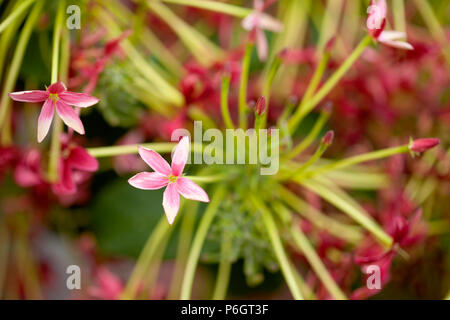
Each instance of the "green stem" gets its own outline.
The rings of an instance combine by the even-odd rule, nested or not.
[[[0,33],[2,33],[15,19],[19,17],[21,13],[27,9],[35,0],[24,0],[26,1],[22,1],[18,7],[14,9],[12,13],[1,23],[0,24]]]
[[[170,288],[169,290],[168,297],[169,300],[177,299],[180,295],[181,284],[183,279],[183,274],[186,267],[190,244],[191,246],[192,237],[196,219],[199,202],[195,201],[191,201],[186,204],[186,209],[183,215],[181,224],[176,257],[175,262],[175,266]]]
[[[393,13],[395,30],[399,31],[406,32],[406,26],[405,11],[404,0],[393,0],[393,9],[392,11]]]
[[[207,176],[184,176],[187,178],[197,183],[211,183],[223,181],[228,180],[231,178],[229,173],[225,174],[219,174]]]
[[[241,7],[215,1],[203,0],[162,0],[163,2],[177,4],[182,5],[219,12],[225,14],[231,15],[240,18],[244,18],[253,11],[247,8],[243,8]]]
[[[298,109],[293,116],[289,121],[289,131],[293,132],[300,122],[316,105],[322,101],[335,86],[339,81],[347,72],[351,68],[355,62],[363,52],[366,47],[373,41],[370,35],[366,35],[355,49],[350,55],[335,72],[324,84],[317,93],[305,102],[302,109]]]
[[[324,110],[324,111],[321,112],[319,117],[315,123],[312,129],[304,139],[293,149],[286,155],[286,159],[288,160],[293,158],[301,153],[307,148],[308,148],[320,133],[330,116],[330,112]]]
[[[192,246],[190,251],[182,284],[181,291],[180,300],[186,300],[190,299],[195,272],[198,262],[203,244],[210,226],[220,205],[225,194],[225,189],[223,186],[219,186],[214,192],[211,202],[208,206],[200,221],[200,223],[194,238]]]
[[[441,25],[438,19],[434,13],[431,4],[426,0],[415,0],[416,7],[417,7],[421,14],[432,35],[438,42],[440,42],[443,47],[443,53],[446,60],[450,66],[450,45],[447,39],[445,29]]]
[[[28,42],[30,36],[33,28],[38,18],[43,6],[43,1],[38,1],[34,6],[29,16],[28,17],[19,37],[17,44],[10,66],[5,82],[0,102],[0,128],[3,128],[7,116],[10,110],[11,101],[8,95],[13,90],[23,58]],[[2,141],[2,144],[9,144],[11,141]]]
[[[63,122],[59,117],[55,117],[53,125],[51,142],[48,169],[48,178],[51,183],[58,181],[58,176],[59,174],[58,169],[61,147],[60,137],[63,130]],[[65,0],[59,0],[54,29],[51,72],[51,84],[52,84],[58,81],[59,67],[59,60],[61,40],[61,34],[64,21]]]
[[[250,196],[250,199],[258,210],[261,212],[264,225],[265,225],[270,241],[276,257],[280,265],[281,271],[286,281],[289,288],[294,299],[299,300],[303,300],[303,297],[294,273],[292,269],[292,266],[285,252],[274,220],[270,211],[266,207],[259,199],[254,196]]]
[[[265,97],[266,101],[266,109],[264,113],[262,115],[261,124],[255,129],[264,128],[266,125],[269,109],[271,88],[275,77],[281,65],[281,60],[279,56],[277,55],[273,60],[270,66],[263,85],[262,95]]]
[[[343,223],[321,212],[297,196],[285,187],[279,186],[277,191],[281,200],[285,203],[297,213],[312,223],[316,227],[321,230],[325,230],[334,236],[345,241],[352,243],[358,243],[362,238],[362,234],[359,227]]]
[[[341,210],[374,235],[376,239],[387,248],[391,247],[393,240],[377,223],[368,213],[357,207],[333,190],[331,190],[324,185],[316,181],[310,180],[303,181],[296,181],[307,188],[320,196]]]
[[[361,163],[375,160],[389,157],[395,155],[405,153],[410,153],[409,145],[404,145],[402,146],[394,147],[380,150],[355,156],[337,161],[331,163],[327,165],[319,167],[307,172],[303,175],[306,177],[316,176],[324,173],[330,171],[344,168],[352,166]]]
[[[230,115],[228,101],[229,88],[230,84],[230,80],[231,78],[229,74],[222,76],[221,97],[221,107],[222,115],[225,125],[227,129],[234,129],[234,126]]]
[[[239,91],[239,99],[238,103],[239,113],[239,127],[245,129],[247,128],[247,118],[246,116],[248,108],[247,101],[247,87],[248,81],[251,56],[253,50],[254,44],[252,43],[248,43],[245,48],[245,50],[242,65],[240,84]]]
[[[171,152],[176,145],[176,143],[144,143],[142,144],[135,144],[115,146],[104,147],[90,148],[87,149],[91,156],[98,158],[107,157],[111,157],[120,155],[133,154],[138,154],[138,147],[140,146],[151,149],[157,152],[162,153],[167,153]]]
[[[157,225],[151,233],[143,249],[133,270],[126,286],[122,294],[121,299],[133,299],[136,295],[139,289],[139,287],[146,272],[149,267],[156,252],[162,242],[167,234],[170,230],[170,226],[167,221],[166,216],[162,217]]]
[[[226,234],[223,234],[221,244],[220,258],[220,262],[215,287],[212,298],[214,300],[225,300],[228,288],[232,264],[230,259],[232,247],[232,242],[230,236]]]
[[[309,263],[330,294],[332,295],[334,299],[343,300],[347,299],[345,295],[336,283],[319,257],[305,235],[304,234],[298,224],[293,225],[290,231],[294,242],[303,253]]]

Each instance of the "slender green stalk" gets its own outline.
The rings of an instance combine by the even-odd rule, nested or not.
[[[198,62],[204,65],[209,66],[213,63],[219,60],[224,56],[224,52],[217,46],[202,34],[176,15],[166,6],[162,3],[158,1],[147,0],[147,4],[150,10],[163,20],[167,22],[167,24],[177,35],[180,39],[196,58]]]
[[[431,33],[434,38],[439,42],[440,42],[443,47],[443,53],[446,60],[450,66],[450,45],[447,39],[446,32],[444,28],[443,28],[435,14],[434,15],[433,9],[428,0],[414,0],[416,5]]]
[[[193,181],[199,183],[213,183],[228,180],[232,178],[229,173],[225,173],[227,174],[219,174],[207,176],[186,176],[186,178],[188,178]]]
[[[186,300],[190,299],[196,269],[203,244],[210,226],[225,195],[225,187],[220,186],[214,191],[212,199],[201,219],[199,226],[195,235],[189,255],[182,284],[180,298],[182,300]]]
[[[325,71],[330,57],[329,53],[325,51],[321,54],[321,58],[319,63],[311,79],[299,105],[295,113],[294,114],[293,118],[303,110],[307,101],[309,101],[313,95],[319,85],[323,75]],[[306,113],[301,116],[296,120],[297,126],[301,122],[306,114]],[[289,133],[294,133],[291,129]]]
[[[310,180],[305,180],[303,181],[296,181],[320,196],[344,212],[374,235],[376,239],[386,247],[390,248],[393,242],[392,238],[378,225],[376,221],[372,219],[370,215],[361,209],[359,209],[337,193],[332,191],[324,185],[316,181]]]
[[[54,182],[58,181],[58,176],[59,174],[58,169],[61,147],[60,137],[63,130],[63,121],[58,117],[54,117],[50,150],[48,170],[48,178],[50,182]],[[59,67],[59,60],[61,40],[62,30],[64,22],[65,0],[60,0],[58,3],[57,13],[55,23],[53,38],[52,63],[51,66],[51,82],[52,84],[58,81]]]
[[[355,49],[350,55],[324,84],[317,93],[305,102],[302,109],[298,109],[293,116],[289,121],[289,131],[293,132],[301,120],[318,104],[322,101],[335,86],[339,81],[347,72],[351,68],[355,62],[363,52],[364,50],[372,41],[371,37],[368,35],[366,35]]]
[[[162,153],[167,153],[171,152],[176,145],[176,143],[144,143],[142,144],[135,144],[115,146],[102,147],[92,148],[88,148],[87,150],[91,156],[98,158],[107,157],[130,154],[138,154],[138,147],[140,146],[151,149],[157,152]]]
[[[319,257],[298,224],[294,224],[290,230],[291,235],[294,242],[303,253],[309,263],[317,275],[333,298],[339,300],[345,300],[347,299],[345,295],[336,283]]]
[[[230,82],[231,78],[229,74],[227,74],[222,76],[221,97],[221,107],[222,115],[225,125],[227,129],[234,129],[234,126],[230,115],[228,102],[228,98]]]
[[[163,2],[177,4],[182,5],[199,8],[213,11],[234,16],[240,18],[244,18],[253,11],[247,8],[240,7],[225,3],[215,1],[203,0],[162,0]]]
[[[274,79],[280,67],[282,61],[281,60],[279,56],[276,56],[272,61],[272,63],[271,63],[263,85],[262,96],[264,96],[266,100],[266,109],[264,113],[262,114],[261,125],[256,129],[263,128],[267,125],[266,124],[269,110],[270,100],[270,95],[273,82]]]
[[[405,153],[410,153],[409,145],[404,145],[402,146],[394,147],[380,150],[355,156],[337,161],[331,163],[327,165],[316,168],[309,171],[303,175],[309,177],[318,175],[329,171],[346,168],[360,163],[376,160],[389,157],[395,155]]]
[[[320,133],[330,116],[330,112],[326,111],[328,110],[323,110],[314,125],[312,129],[304,139],[293,149],[284,157],[288,160],[293,158],[301,153],[307,148],[308,148]]]
[[[1,23],[0,24],[0,33],[2,33],[15,19],[19,17],[21,13],[25,11],[35,0],[26,0],[21,2],[5,20]]]
[[[274,220],[271,213],[263,203],[259,199],[252,195],[251,194],[250,199],[258,210],[261,212],[264,225],[265,225],[270,241],[276,257],[280,265],[281,271],[286,281],[289,288],[294,299],[299,300],[303,300],[303,296],[297,282],[296,277],[292,269],[292,265],[289,260],[284,249]]]
[[[34,27],[36,23],[43,6],[43,1],[38,1],[34,6],[23,27],[12,59],[8,73],[6,77],[5,83],[1,97],[0,104],[0,128],[4,128],[6,117],[10,111],[11,101],[7,93],[12,92],[14,87],[23,58],[28,42],[29,38]],[[9,144],[11,141],[2,141],[2,144]]]
[[[228,289],[229,282],[232,263],[231,264],[230,258],[232,247],[232,243],[231,239],[228,234],[223,234],[222,236],[220,256],[220,260],[217,279],[212,297],[213,300],[223,300],[226,298],[226,294]]]
[[[406,32],[406,28],[405,9],[404,0],[393,0],[392,4],[393,6],[393,11],[392,9],[393,14],[395,30],[399,31]]]
[[[133,299],[136,295],[138,291],[143,278],[147,271],[157,250],[167,234],[171,228],[166,219],[166,217],[161,217],[160,221],[152,231],[143,249],[133,270],[126,286],[122,294],[121,299]]]
[[[174,273],[173,274],[171,284],[168,295],[168,300],[178,299],[180,295],[181,285],[183,278],[183,274],[186,267],[187,260],[188,258],[189,248],[191,244],[192,238],[193,235],[199,202],[195,201],[191,201],[186,204],[186,209],[182,217],[182,219],[175,263]]]
[[[359,227],[343,223],[321,212],[297,196],[286,188],[279,186],[277,189],[277,193],[280,199],[297,213],[308,220],[315,226],[321,230],[325,230],[334,236],[345,241],[352,243],[358,243],[362,238],[362,234]]]
[[[254,44],[252,43],[247,43],[244,54],[242,65],[240,84],[239,91],[239,99],[238,103],[239,113],[239,127],[245,129],[247,128],[247,116],[246,118],[248,108],[247,101],[247,87],[248,81],[251,56],[253,50]]]

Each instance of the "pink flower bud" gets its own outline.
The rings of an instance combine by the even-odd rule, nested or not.
[[[330,52],[333,48],[336,42],[336,36],[332,36],[334,37],[331,37],[328,41],[325,46],[325,50],[326,52]]]
[[[436,138],[423,138],[421,139],[417,139],[411,142],[409,146],[409,147],[412,152],[421,153],[426,151],[440,144],[440,139]]]
[[[331,130],[327,132],[322,139],[322,144],[326,146],[330,146],[333,141],[334,137],[334,132],[335,131]]]
[[[264,96],[260,96],[262,97],[259,97],[256,103],[255,107],[255,111],[257,115],[261,115],[265,112],[266,108],[266,101]]]

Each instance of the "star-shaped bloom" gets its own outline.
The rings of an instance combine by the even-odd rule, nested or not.
[[[242,26],[245,30],[253,32],[256,39],[257,51],[259,59],[263,61],[267,59],[268,51],[268,46],[266,37],[263,30],[267,30],[275,32],[280,32],[283,27],[282,23],[278,20],[268,15],[263,12],[264,8],[264,3],[260,0],[254,0],[254,10],[247,16],[242,20]]]
[[[205,202],[209,202],[209,198],[206,192],[199,186],[189,179],[181,175],[183,171],[189,155],[190,145],[189,137],[183,137],[175,149],[172,158],[172,165],[170,166],[163,157],[153,150],[142,147],[137,148],[142,159],[156,172],[142,172],[137,174],[128,180],[131,185],[137,188],[147,190],[155,190],[167,186],[163,195],[163,207],[169,224],[172,224],[179,210],[180,202],[180,195],[187,199]]]
[[[385,0],[372,0],[370,5],[367,10],[368,16],[366,24],[370,35],[377,41],[389,46],[401,49],[412,50],[414,49],[412,45],[406,42],[400,40],[406,38],[406,33],[399,31],[388,31],[384,30],[386,23],[387,8]]]
[[[63,82],[56,82],[48,87],[46,91],[38,90],[24,91],[9,93],[10,98],[16,101],[36,103],[39,102],[44,102],[38,121],[38,131],[37,135],[39,144],[44,139],[48,132],[53,119],[55,108],[57,113],[68,127],[70,127],[80,134],[84,134],[84,127],[78,115],[71,106],[85,108],[94,105],[100,100],[85,93],[77,93],[68,91]]]

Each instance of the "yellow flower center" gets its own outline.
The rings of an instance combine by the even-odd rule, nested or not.
[[[168,178],[169,182],[170,183],[175,183],[177,181],[178,177],[171,174],[171,176],[170,174]]]
[[[49,98],[55,102],[57,102],[59,99],[58,94],[54,93],[50,93],[49,96]]]

